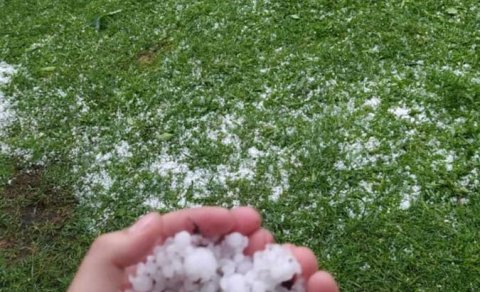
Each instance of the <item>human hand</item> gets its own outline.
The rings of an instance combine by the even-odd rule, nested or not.
[[[178,232],[185,230],[191,232],[198,231],[205,236],[220,236],[234,232],[238,232],[249,237],[249,246],[245,249],[245,254],[252,254],[257,251],[264,249],[265,245],[273,242],[273,237],[269,231],[261,228],[261,218],[256,210],[246,207],[242,207],[229,210],[217,207],[203,207],[205,208],[186,209],[165,214],[151,213],[141,218],[129,228],[122,230],[102,235],[95,240],[82,262],[78,271],[68,290],[70,292],[111,292],[123,291],[128,285],[128,275],[135,270],[135,265],[143,260],[152,250],[154,246],[162,243],[165,239],[174,235]],[[339,291],[336,283],[332,276],[326,272],[318,270],[316,257],[309,248],[287,245],[300,263],[308,292],[315,292],[319,291],[332,292]]]

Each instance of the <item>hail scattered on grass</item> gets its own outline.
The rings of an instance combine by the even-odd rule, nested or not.
[[[435,201],[468,203],[468,196],[478,189],[479,150],[473,137],[478,128],[478,109],[470,107],[469,94],[455,89],[478,87],[480,75],[471,65],[447,61],[415,60],[392,61],[381,57],[375,62],[360,59],[357,65],[324,67],[325,60],[318,56],[317,50],[334,50],[322,47],[290,46],[285,40],[300,42],[295,33],[284,35],[282,30],[270,30],[283,6],[279,3],[252,3],[239,5],[237,16],[246,22],[237,27],[225,18],[197,18],[188,26],[195,34],[180,34],[168,37],[164,30],[178,31],[173,22],[160,12],[157,20],[166,26],[148,32],[164,40],[150,51],[164,54],[158,60],[152,59],[156,72],[145,68],[134,71],[138,76],[127,75],[111,76],[107,82],[97,81],[93,63],[80,66],[86,73],[75,75],[76,81],[52,88],[42,84],[18,93],[19,107],[17,121],[26,132],[25,141],[35,141],[35,149],[28,149],[28,142],[13,148],[37,153],[31,158],[40,162],[64,154],[71,163],[77,197],[104,219],[116,211],[120,202],[140,208],[171,208],[193,206],[212,202],[229,206],[248,203],[255,205],[259,202],[281,203],[292,196],[307,196],[313,200],[326,199],[331,206],[348,205],[350,217],[362,216],[375,208],[409,209],[428,191],[436,191]],[[347,23],[358,17],[357,12],[345,9],[337,12],[312,10],[305,16],[326,19],[345,17]],[[186,2],[170,7],[178,21],[196,9]],[[383,44],[369,44],[364,56],[374,56],[388,53]],[[31,45],[37,50],[49,49],[59,40],[54,36]],[[197,36],[228,47],[233,53],[198,43]],[[353,46],[358,36],[353,31],[338,45]],[[284,21],[293,28],[304,15],[290,14]],[[99,34],[99,44],[110,42],[108,36]],[[53,67],[47,67],[47,74],[60,78]],[[368,72],[361,78],[347,70]],[[457,192],[444,193],[441,187],[446,185]],[[451,87],[451,92],[442,92],[442,82]],[[127,44],[141,37],[129,34]],[[205,56],[196,55],[200,48],[206,50]],[[465,95],[463,100],[456,102],[456,94]]]
[[[265,188],[254,196],[274,203],[289,195],[291,179],[307,182],[309,177],[298,178],[298,173],[304,172],[304,164],[325,154],[326,149],[335,149],[334,162],[330,169],[334,175],[327,179],[329,193],[318,192],[316,196],[332,196],[331,205],[348,202],[351,206],[349,213],[352,217],[360,216],[386,198],[400,209],[409,209],[421,196],[423,192],[437,182],[438,172],[446,175],[463,173],[454,184],[468,192],[478,189],[478,174],[475,166],[479,156],[478,150],[469,158],[452,144],[453,135],[467,123],[466,118],[453,116],[436,103],[440,97],[425,88],[427,72],[446,70],[435,67],[417,68],[394,68],[376,81],[364,81],[356,83],[347,83],[330,79],[325,80],[320,76],[309,76],[309,80],[317,85],[304,97],[292,95],[289,91],[289,84],[266,87],[251,98],[251,102],[234,101],[233,110],[206,113],[194,118],[164,119],[168,113],[156,108],[134,117],[127,117],[126,113],[116,113],[115,128],[120,129],[106,136],[97,125],[88,129],[72,128],[75,145],[70,155],[74,161],[89,161],[74,168],[81,175],[77,185],[77,195],[96,205],[99,194],[115,197],[130,189],[149,208],[166,208],[201,205],[203,199],[222,194],[227,205],[239,204],[243,188],[254,189],[260,185]],[[405,74],[413,74],[417,79],[403,92],[409,97],[402,100],[389,100],[388,92],[405,80]],[[139,123],[158,125],[147,141],[143,141],[134,128]],[[264,105],[279,98],[287,102],[302,99],[303,106],[291,109],[281,104],[273,107]],[[271,139],[271,132],[280,132],[284,138],[291,138],[294,143],[278,144]],[[341,101],[315,103],[325,92]],[[246,121],[256,119],[256,126],[250,129]],[[467,76],[470,83],[479,77],[474,73]],[[353,176],[360,178],[346,183],[344,177]],[[468,109],[460,109],[460,115],[469,115]],[[363,198],[359,201],[350,201],[359,194]],[[465,204],[469,198],[454,198]],[[167,193],[175,193],[174,200],[168,198]],[[124,172],[117,169],[126,169],[130,175],[126,177]],[[219,106],[226,102],[220,99]]]
[[[6,154],[10,152],[10,148],[7,144],[3,143],[3,137],[4,139],[6,134],[5,132],[7,128],[11,125],[15,118],[15,113],[12,105],[12,101],[1,91],[2,87],[5,87],[10,82],[12,77],[16,70],[15,67],[4,62],[0,61],[0,139],[0,153]]]

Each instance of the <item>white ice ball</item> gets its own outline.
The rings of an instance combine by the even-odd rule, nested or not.
[[[153,286],[153,280],[149,277],[145,275],[141,275],[137,277],[132,279],[132,277],[130,280],[132,284],[132,286],[135,291],[142,292],[147,292],[151,290]]]
[[[249,286],[247,281],[246,280],[244,275],[238,274],[234,274],[230,276],[222,279],[220,284],[222,289],[222,291],[237,292],[250,292]]]
[[[217,262],[212,251],[206,248],[197,248],[188,255],[185,260],[185,273],[189,278],[199,280],[205,281],[213,278],[216,274],[217,267]]]
[[[224,244],[230,247],[236,251],[243,251],[248,245],[248,238],[237,232],[230,234],[226,236],[224,240]]]
[[[297,280],[290,291],[283,287],[282,282],[292,279],[296,275],[301,275],[301,267],[289,250],[279,245],[268,245],[265,250],[256,252],[252,257],[243,254],[244,249],[248,246],[248,238],[238,233],[233,233],[225,236],[223,242],[213,238],[206,238],[200,235],[192,235],[186,232],[180,232],[172,237],[166,239],[163,244],[154,248],[153,254],[148,256],[144,262],[137,265],[136,275],[129,277],[133,292],[217,292],[221,291],[234,292],[305,292],[304,283]]]
[[[184,231],[177,233],[174,238],[174,243],[178,249],[183,249],[190,245],[191,243],[191,235],[187,231]]]

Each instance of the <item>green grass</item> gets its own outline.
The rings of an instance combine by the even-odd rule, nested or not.
[[[333,272],[344,291],[382,290],[419,291],[476,291],[480,286],[479,229],[480,105],[480,5],[475,1],[215,1],[35,1],[0,1],[0,60],[17,67],[11,82],[2,88],[16,119],[0,132],[1,141],[11,150],[0,152],[0,228],[6,235],[0,257],[0,291],[62,291],[67,286],[90,241],[101,232],[121,228],[151,208],[165,211],[196,205],[213,204],[229,207],[246,203],[258,207],[278,241],[288,241],[313,248],[323,268]],[[40,181],[19,183],[18,178],[27,177],[32,169],[42,170]],[[48,209],[57,205],[70,211],[60,215]],[[42,211],[32,218],[32,208]],[[23,195],[11,197],[12,190]]]

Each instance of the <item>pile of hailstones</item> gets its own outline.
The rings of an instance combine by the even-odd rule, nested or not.
[[[155,291],[176,291],[187,292],[191,291],[210,292],[224,291],[235,292],[273,292],[292,291],[296,292],[305,291],[303,281],[297,276],[301,274],[301,267],[289,250],[277,244],[270,244],[262,251],[258,251],[251,256],[246,256],[243,252],[248,244],[248,238],[238,233],[232,233],[224,237],[223,241],[219,242],[183,231],[166,240],[163,245],[155,247],[153,253],[147,257],[145,262],[139,264],[135,275],[129,278],[132,287],[131,291],[140,292]]]

